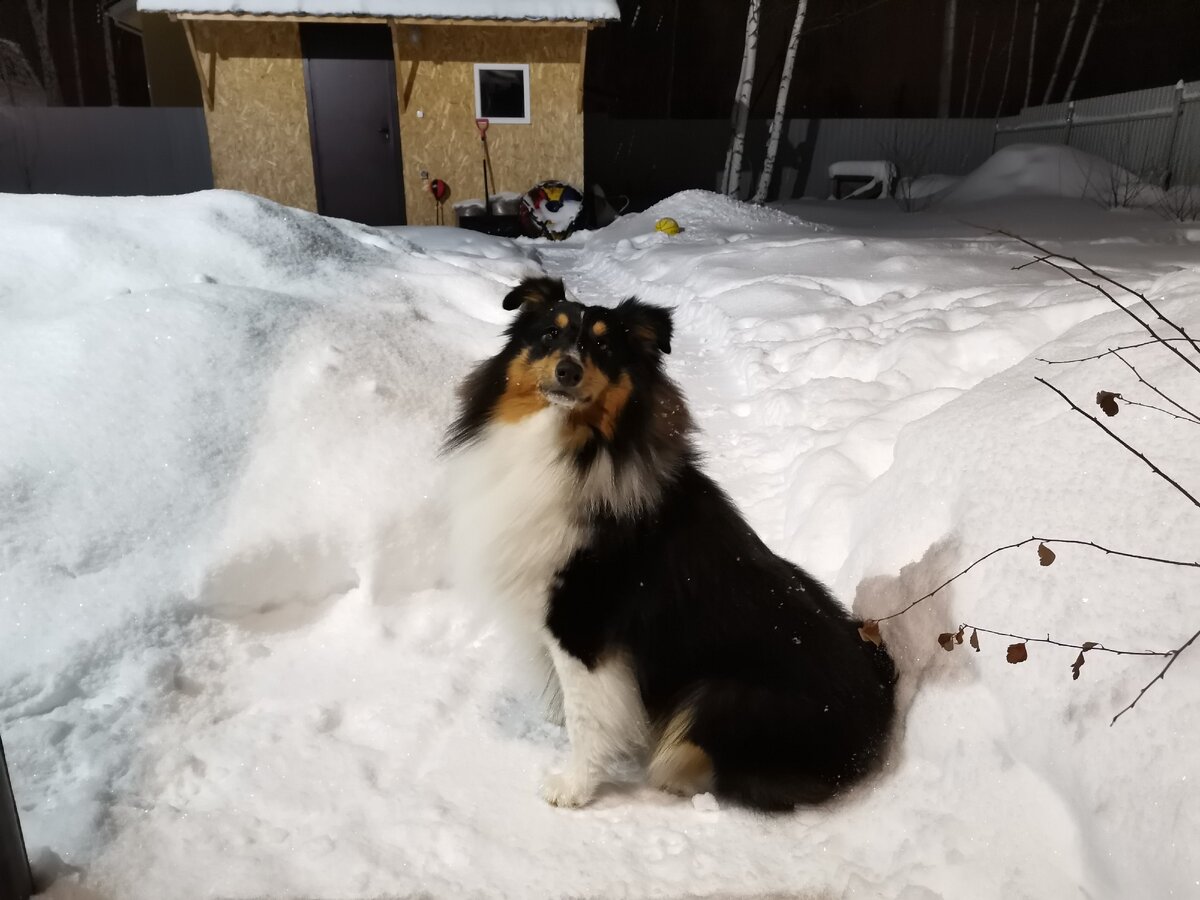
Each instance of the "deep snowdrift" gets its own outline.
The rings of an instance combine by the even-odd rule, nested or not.
[[[1044,267],[1012,268],[1030,258],[1022,248],[944,219],[806,205],[826,226],[693,191],[560,246],[496,240],[448,229],[375,230],[323,219],[237,194],[214,192],[169,200],[0,199],[0,622],[0,715],[28,838],[52,896],[157,897],[597,896],[1114,897],[1194,894],[1200,858],[1184,816],[1198,801],[1192,749],[1200,736],[1199,663],[1185,656],[1128,717],[1107,725],[1162,661],[1091,654],[1078,682],[1070,681],[1071,652],[1034,644],[1023,666],[1006,664],[1003,639],[982,635],[982,653],[941,651],[935,635],[964,621],[999,630],[1134,648],[1174,648],[1200,625],[1186,607],[1196,574],[1067,548],[1047,570],[1030,548],[991,559],[913,614],[883,627],[904,672],[905,722],[884,774],[829,807],[773,818],[634,788],[614,789],[578,813],[545,807],[535,787],[564,746],[489,618],[442,581],[442,495],[435,452],[461,373],[498,344],[505,287],[541,266],[588,300],[611,302],[630,292],[675,306],[680,339],[669,364],[695,404],[709,466],[772,546],[811,568],[865,615],[880,615],[923,593],[992,548],[1039,532],[1165,557],[1195,558],[1200,512],[1034,380],[1039,373],[1083,403],[1101,388],[1152,399],[1116,359],[1049,367],[1031,356],[1064,359],[1142,338],[1131,320],[1093,292]],[[1033,223],[1030,235],[1107,266],[1199,332],[1200,248],[1158,220],[1078,209]],[[1128,407],[1108,423],[1187,485],[1200,486],[1193,425]],[[1200,381],[1153,347],[1130,352],[1143,376],[1193,409],[1200,405]],[[970,220],[999,225],[1016,207],[973,207]],[[657,216],[674,216],[686,230],[674,238],[652,231]]]

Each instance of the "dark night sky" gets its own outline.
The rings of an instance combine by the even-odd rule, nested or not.
[[[619,0],[622,20],[591,32],[588,56],[588,110],[632,118],[727,119],[741,58],[747,0]],[[945,0],[810,0],[788,107],[789,116],[931,116],[936,114]],[[1079,98],[1200,79],[1200,0],[1107,0],[1075,94]],[[1012,29],[1014,0],[959,0],[953,115],[959,115],[966,88],[966,115],[994,116],[1000,107],[1002,81]],[[66,104],[105,104],[109,102],[101,29],[101,10],[113,0],[50,0],[52,45]],[[796,0],[762,0],[763,17],[752,116],[770,118]],[[1073,0],[1041,0],[1031,102],[1040,104]],[[149,102],[139,39],[112,28],[122,103],[139,105]],[[1024,98],[1033,0],[1015,0],[1018,16],[1010,79],[1003,114],[1017,113]],[[18,40],[36,71],[41,69],[24,0],[0,0],[0,36]],[[1098,0],[1080,0],[1080,14],[1060,77],[1059,92],[1065,87]],[[80,50],[74,54],[67,24],[73,13]],[[966,69],[972,26],[975,32],[975,51],[969,80]],[[986,50],[994,32],[994,46],[985,71]]]
[[[619,0],[623,20],[593,32],[589,48],[589,109],[625,117],[727,118],[740,63],[748,0]],[[944,0],[810,0],[788,107],[789,116],[929,116],[936,115]],[[1195,0],[1107,0],[1075,93],[1075,99],[1200,79],[1200,3]],[[966,115],[994,116],[999,108],[1009,43],[1015,48],[1003,114],[1017,113],[1024,98],[1034,0],[1019,0],[1016,39],[1011,41],[1014,0],[959,0],[952,115],[959,115],[966,85]],[[771,115],[796,0],[765,0],[752,116],[765,118]],[[1066,24],[1072,0],[1041,0],[1031,103],[1041,102]],[[1082,0],[1054,99],[1058,99],[1072,72],[1097,0]],[[969,82],[966,69],[972,25],[975,31],[975,45]],[[994,43],[981,88],[981,75],[993,31]]]
[[[51,48],[64,105],[106,105],[110,103],[108,78],[102,30],[107,26],[112,40],[116,74],[121,103],[125,105],[149,105],[149,98],[140,38],[115,27],[103,17],[103,10],[111,6],[113,0],[50,0],[48,22]],[[0,0],[0,38],[13,40],[21,46],[34,72],[41,78],[42,69],[27,4],[24,0]],[[70,40],[72,22],[77,41]]]

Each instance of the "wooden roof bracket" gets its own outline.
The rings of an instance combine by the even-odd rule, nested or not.
[[[410,61],[407,73],[404,77],[404,86],[400,98],[400,108],[402,113],[408,110],[420,60],[415,59]],[[401,24],[393,19],[390,23],[392,36],[393,56],[397,77],[403,75],[401,47]]]
[[[580,57],[580,63],[577,101],[578,107],[577,112],[582,114],[584,110],[585,78],[586,72],[586,62],[588,38],[592,27],[590,26],[582,30]]]
[[[215,100],[215,66],[217,54],[215,50],[208,52],[207,67],[198,49],[195,41],[193,29],[193,21],[185,18],[182,22],[199,81],[206,108],[210,111],[214,110]]]

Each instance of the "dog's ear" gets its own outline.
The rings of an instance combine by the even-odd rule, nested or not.
[[[505,296],[502,305],[505,310],[512,310],[522,307],[527,308],[542,305],[548,307],[556,303],[565,301],[565,291],[561,280],[544,277],[533,277],[525,279]]]
[[[671,340],[673,333],[672,311],[667,308],[645,303],[634,297],[621,302],[617,308],[624,318],[630,336],[647,347],[668,355],[671,351]]]

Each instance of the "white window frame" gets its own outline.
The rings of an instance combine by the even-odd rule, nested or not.
[[[521,70],[524,74],[524,105],[525,113],[524,117],[488,117],[489,123],[500,124],[530,124],[530,64],[476,63],[474,67],[475,109],[476,118],[483,118],[480,87],[480,70]]]

